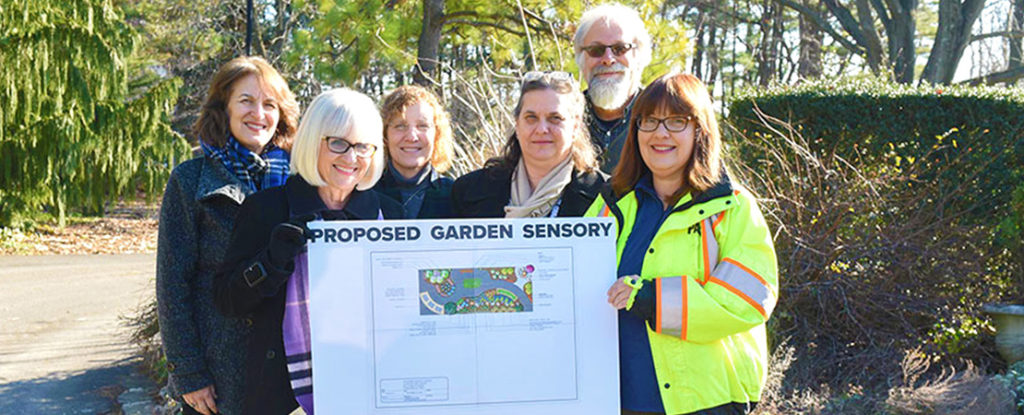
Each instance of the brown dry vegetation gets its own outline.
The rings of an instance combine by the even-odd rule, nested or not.
[[[985,375],[969,361],[963,365],[963,369],[945,368],[937,375],[925,381],[923,375],[929,372],[931,364],[928,357],[917,349],[908,353],[901,364],[903,371],[902,384],[890,390],[887,405],[892,412],[899,414],[938,414],[961,415],[981,414],[992,415],[1011,415],[1015,413],[1015,409],[1012,392],[1002,384]]]
[[[95,218],[69,218],[68,226],[61,228],[52,223],[36,225],[28,229],[2,229],[0,236],[0,255],[49,255],[142,253],[155,252],[157,236],[159,206],[135,202],[124,204],[120,204],[110,210],[106,216]]]
[[[987,323],[979,313],[980,305],[1001,298],[1006,282],[990,272],[992,262],[1005,260],[984,233],[991,230],[963,219],[970,213],[952,210],[950,201],[975,197],[968,185],[921,179],[940,176],[945,169],[961,169],[967,173],[987,168],[955,159],[946,165],[905,164],[867,164],[830,154],[815,153],[801,135],[784,122],[766,117],[762,121],[774,128],[775,138],[734,136],[731,151],[735,173],[759,196],[774,231],[780,266],[780,300],[769,326],[775,343],[768,388],[758,409],[763,414],[786,413],[973,413],[1000,414],[1006,397],[984,372],[1000,370]]]

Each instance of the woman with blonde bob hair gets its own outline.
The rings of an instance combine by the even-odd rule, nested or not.
[[[300,404],[307,414],[313,414],[309,325],[307,306],[308,291],[305,247],[309,231],[306,225],[311,220],[365,220],[402,218],[401,205],[370,190],[384,171],[382,123],[375,105],[369,97],[349,89],[341,88],[326,91],[314,99],[300,123],[293,147],[292,170],[298,175],[290,177],[284,186],[257,193],[243,203],[228,251],[216,281],[216,302],[221,311],[230,316],[247,316],[252,325],[247,352],[245,402],[245,414],[288,414]]]
[[[384,97],[382,107],[384,141],[387,151],[388,167],[374,190],[394,199],[402,204],[407,219],[424,218],[452,218],[451,193],[453,179],[441,175],[451,166],[453,151],[452,132],[448,115],[434,94],[425,88],[413,84],[397,88]]]
[[[731,179],[721,162],[721,138],[707,86],[690,74],[667,74],[655,80],[636,98],[621,159],[611,179],[612,191],[603,191],[587,213],[591,216],[614,216],[619,223],[617,279],[608,290],[608,301],[619,313],[620,386],[622,414],[742,414],[750,411],[759,399],[768,373],[765,325],[777,301],[778,280],[776,259],[771,234],[753,195]]]

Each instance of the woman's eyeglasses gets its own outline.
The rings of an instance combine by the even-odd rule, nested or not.
[[[372,156],[377,148],[374,144],[366,143],[358,143],[354,144],[340,137],[332,137],[328,136],[323,138],[326,140],[328,149],[332,152],[338,154],[345,154],[352,148],[357,157],[366,158]]]
[[[522,79],[523,83],[538,81],[550,83],[554,81],[567,82],[571,82],[575,80],[571,74],[563,71],[531,71],[524,74]]]
[[[681,132],[686,129],[690,121],[694,119],[694,116],[682,116],[670,117],[662,119],[651,117],[642,117],[637,120],[637,127],[640,131],[649,132],[655,131],[660,124],[664,124],[667,131],[672,132]]]
[[[590,57],[597,58],[604,56],[608,48],[611,48],[612,52],[615,56],[622,56],[627,52],[637,47],[634,43],[617,43],[612,45],[604,45],[600,44],[583,47],[580,49],[587,53]]]

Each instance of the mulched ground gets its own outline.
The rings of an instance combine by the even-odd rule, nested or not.
[[[41,224],[28,231],[4,229],[0,237],[0,255],[18,255],[146,253],[155,252],[157,239],[159,206],[139,203],[117,205],[109,211],[105,217],[95,218],[69,218],[67,227],[60,228],[53,224]]]

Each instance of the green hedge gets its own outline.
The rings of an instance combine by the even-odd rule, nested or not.
[[[814,345],[802,350],[786,376],[784,387],[799,389],[820,385],[890,385],[899,373],[901,356],[917,348],[948,363],[968,359],[979,367],[998,367],[986,319],[979,310],[985,302],[1018,301],[1024,293],[1024,183],[1024,90],[1008,89],[890,85],[874,79],[828,81],[745,91],[729,104],[725,136],[730,164],[743,182],[762,198],[762,207],[774,232],[780,270],[780,301],[769,324],[773,342]],[[762,121],[755,108],[773,120]]]
[[[882,80],[861,78],[810,82],[795,86],[773,86],[768,88],[747,90],[737,95],[729,105],[729,120],[741,137],[757,135],[776,136],[759,120],[756,110],[789,123],[807,140],[810,147],[817,152],[837,155],[859,166],[888,165],[899,167],[905,163],[928,163],[922,170],[936,170],[935,165],[952,163],[978,167],[943,173],[943,177],[921,177],[922,180],[943,180],[951,186],[966,184],[977,195],[969,201],[974,205],[971,211],[981,217],[1009,202],[1012,191],[1024,177],[1024,89],[1006,88],[890,84]],[[744,157],[758,157],[754,153]]]

